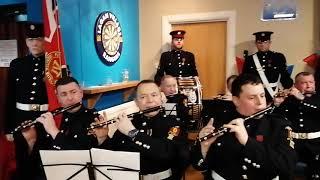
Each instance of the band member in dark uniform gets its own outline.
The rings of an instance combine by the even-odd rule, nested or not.
[[[234,105],[232,101],[232,95],[231,93],[232,83],[237,77],[237,75],[232,75],[227,78],[227,84],[226,82],[227,89],[226,93],[217,96],[212,99],[204,100],[202,100],[203,108],[201,114],[204,125],[208,123],[210,118],[214,116],[216,114],[221,114],[222,112],[226,112],[225,113],[232,109],[234,109]]]
[[[140,152],[141,160],[141,174],[143,175],[143,179],[181,179],[181,168],[187,168],[189,157],[189,151],[186,139],[186,135],[181,128],[181,123],[177,121],[175,116],[166,115],[161,111],[156,111],[136,116],[130,121],[125,114],[119,115],[118,129],[115,133],[112,139],[113,150],[118,150],[136,152]],[[143,111],[150,108],[162,105],[160,89],[152,80],[143,80],[137,85],[136,94],[136,103],[140,110]]]
[[[12,130],[26,120],[34,120],[48,110],[48,104],[46,88],[44,80],[45,74],[45,64],[43,30],[42,24],[27,23],[26,28],[26,44],[29,50],[30,54],[22,58],[17,58],[11,62],[8,74],[8,92],[5,128],[6,135],[8,139],[12,139]],[[35,173],[39,167],[32,163],[37,162],[35,152],[28,148],[29,147],[35,146],[36,136],[36,131],[29,131],[27,132],[18,132],[14,134],[14,140],[15,144],[18,179],[35,179]]]
[[[60,126],[61,127],[57,127],[51,112],[44,113],[39,117],[36,120],[42,124],[47,134],[46,136],[50,142],[48,149],[79,150],[84,150],[89,149],[93,147],[98,147],[106,149],[110,149],[111,145],[108,140],[108,128],[107,126],[99,128],[93,129],[90,136],[88,133],[87,128],[93,123],[98,123],[104,121],[104,117],[100,115],[93,109],[88,109],[81,105],[64,112],[62,122]],[[77,80],[72,77],[65,76],[67,77],[63,77],[56,82],[56,89],[57,97],[61,107],[65,108],[81,102],[83,97],[83,92],[80,87]]]
[[[294,88],[291,90],[290,94],[284,101],[278,109],[280,113],[284,114],[288,120],[292,123],[293,135],[294,140],[295,144],[295,148],[298,155],[298,160],[307,164],[306,174],[308,179],[320,179],[320,123],[319,119],[320,111],[319,112],[320,104],[320,96],[315,93],[315,82],[314,77],[311,73],[305,72],[301,72],[296,75],[295,80]]]
[[[192,162],[195,168],[202,170],[207,170],[213,179],[232,179],[236,180],[241,179],[263,179],[270,180],[278,176],[291,179],[295,162],[295,153],[292,142],[289,136],[290,129],[288,122],[283,118],[277,115],[269,114],[249,119],[244,122],[244,118],[250,116],[267,107],[266,102],[264,88],[259,78],[250,74],[242,74],[233,81],[232,88],[233,101],[236,108],[232,111],[230,111],[222,116],[216,116],[224,119],[215,119],[215,121],[221,122],[222,126],[230,130],[222,135],[210,138],[201,142],[198,140],[192,150]],[[211,121],[199,132],[199,137],[202,138],[221,126]]]
[[[159,64],[158,69],[155,76],[155,82],[160,83],[162,76],[166,75],[170,75],[174,77],[183,77],[198,76],[198,73],[196,67],[195,59],[193,53],[186,51],[182,50],[184,43],[184,34],[187,33],[183,30],[174,30],[176,31],[171,31],[170,34],[172,37],[172,41],[171,45],[173,50],[162,53],[161,56]]]
[[[162,77],[160,87],[161,91],[165,94],[167,100],[166,103],[175,103],[176,105],[177,116],[183,124],[184,128],[188,125],[190,119],[189,110],[187,103],[188,100],[186,95],[178,93],[178,87],[176,78],[170,75],[166,75]]]
[[[287,70],[286,59],[283,54],[278,52],[270,51],[271,42],[270,37],[273,32],[267,31],[263,31],[252,34],[256,36],[256,41],[255,41],[258,52],[254,54],[247,57],[244,64],[242,73],[251,73],[259,76],[266,90],[266,97],[268,103],[272,102],[274,96],[278,91],[280,83],[284,89],[288,89],[292,87],[293,81],[290,76]]]

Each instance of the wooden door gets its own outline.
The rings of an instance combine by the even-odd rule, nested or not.
[[[203,99],[209,99],[218,94],[225,92],[226,70],[226,40],[227,24],[225,20],[220,22],[191,23],[187,24],[177,24],[172,26],[172,29],[175,30],[181,29],[186,31],[184,43],[184,50],[194,53],[199,77],[203,87]]]

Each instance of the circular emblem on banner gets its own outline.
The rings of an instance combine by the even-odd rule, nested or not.
[[[98,17],[96,21],[95,30],[95,43],[97,52],[99,56],[105,63],[110,64],[114,64],[120,57],[122,50],[123,43],[122,32],[120,24],[117,18],[112,12],[106,11],[107,12],[102,12]]]
[[[52,51],[54,52],[47,53],[45,57],[46,58],[46,62],[45,73],[48,80],[50,84],[55,85],[56,81],[61,77],[61,68],[60,57],[61,53],[57,51]]]

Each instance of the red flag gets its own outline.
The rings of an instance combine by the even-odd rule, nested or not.
[[[318,55],[314,53],[315,54],[312,54],[302,60],[307,63],[310,67],[315,68],[316,68],[317,59],[320,57]]]
[[[49,111],[50,111],[59,107],[59,104],[56,97],[55,92],[55,84],[57,80],[61,77],[62,73],[62,67],[65,66],[65,58],[64,54],[60,28],[58,14],[58,9],[56,0],[42,0],[43,12],[43,19],[45,38],[45,44],[46,56],[45,54],[46,62],[46,85],[49,104]],[[59,128],[60,125],[61,117],[55,117],[56,123]]]
[[[241,75],[244,63],[245,60],[243,58],[237,57],[236,58],[236,62],[239,75],[240,73]]]

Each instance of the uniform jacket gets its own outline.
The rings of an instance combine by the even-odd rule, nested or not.
[[[28,111],[23,111],[16,108],[16,104],[17,102],[25,104],[48,104],[46,88],[44,80],[45,74],[45,59],[44,55],[37,58],[33,57],[31,54],[22,58],[17,58],[11,62],[8,74],[8,88],[7,109],[7,113],[5,125],[5,129],[6,133],[9,133],[22,122],[28,120],[33,120],[41,115],[44,112]]]
[[[155,80],[156,82],[160,82],[161,78],[165,75],[170,75],[176,77],[181,77],[198,76],[198,73],[196,68],[195,59],[193,53],[187,51],[179,50],[173,50],[162,53],[160,60],[158,69],[155,76]]]
[[[289,179],[292,175],[295,163],[295,153],[293,148],[289,146],[288,132],[285,128],[290,124],[277,115],[266,115],[259,119],[251,119],[246,121],[245,124],[249,137],[248,141],[245,145],[241,145],[236,138],[233,133],[226,133],[215,141],[210,147],[205,159],[202,158],[200,146],[199,142],[196,143],[192,150],[192,162],[195,168],[212,171],[213,170],[226,179],[238,180],[239,179],[261,179],[270,180],[279,175]],[[231,112],[225,113],[224,120],[220,120],[226,123],[236,118],[243,117],[235,111]]]
[[[293,132],[300,133],[307,133],[316,132],[320,131],[320,123],[319,119],[320,111],[320,97],[317,93],[309,97],[306,96],[304,100],[298,100],[293,96],[289,96],[281,105],[277,110],[280,113],[284,114],[287,119],[292,123]],[[298,146],[303,145],[303,147],[307,147],[308,151],[320,153],[320,138],[315,139],[301,140],[295,140]],[[298,150],[300,151],[300,147]]]
[[[104,143],[99,146],[96,138],[92,135],[87,135],[88,132],[87,129],[97,116],[96,109],[88,109],[82,106],[80,110],[74,113],[64,112],[62,122],[60,126],[60,131],[57,135],[54,141],[48,133],[46,136],[49,142],[49,146],[48,149],[67,150],[87,150],[93,148],[93,147],[105,149],[111,149],[111,145],[108,138]]]
[[[175,136],[172,140],[168,138],[168,133],[172,127],[180,126],[180,122],[177,121],[175,116],[167,116],[162,113],[160,113],[155,116],[151,118],[146,117],[142,115],[137,116],[133,118],[132,122],[135,127],[140,131],[133,140],[118,131],[116,131],[112,139],[113,143],[113,149],[115,150],[136,152],[140,152],[141,166],[141,174],[152,174],[164,171],[170,168],[172,168],[178,165],[177,163],[187,163],[189,159],[189,151],[185,140],[185,136],[184,132],[180,132],[179,136]]]
[[[269,83],[273,83],[278,81],[279,74],[281,77],[280,81],[282,85],[285,89],[291,88],[293,84],[293,80],[291,79],[290,75],[287,70],[286,60],[285,56],[281,53],[270,51],[266,51],[268,52],[258,52],[256,53],[263,69],[267,79],[268,79]],[[249,73],[254,74],[260,77],[258,73],[257,68],[254,63],[253,56],[254,55],[249,55],[246,59],[244,64],[242,73]],[[268,97],[272,99],[269,94],[270,93],[265,93],[269,95]]]

